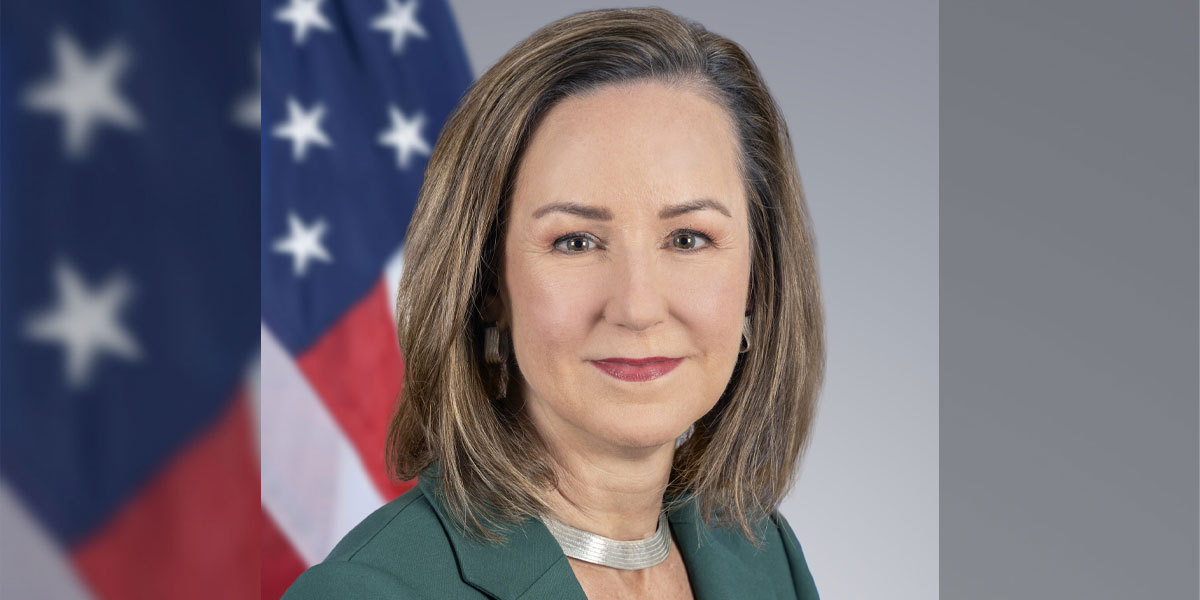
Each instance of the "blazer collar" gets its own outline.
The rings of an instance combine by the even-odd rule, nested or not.
[[[711,528],[703,522],[693,499],[668,515],[673,535],[686,567],[695,600],[710,600],[737,598],[745,600],[777,600],[772,580],[780,574],[766,572],[763,567],[765,561],[759,559],[765,550],[756,548],[738,531],[726,528]],[[765,534],[770,520],[763,519],[756,529],[761,539]]]
[[[503,544],[491,544],[479,541],[462,532],[451,518],[441,498],[439,487],[440,470],[434,465],[418,476],[418,485],[430,502],[452,545],[462,579],[469,584],[494,597],[503,600],[517,600],[523,598],[560,598],[566,600],[587,600],[561,548],[545,526],[538,519],[527,519],[512,529]],[[761,551],[755,548],[736,531],[708,528],[698,514],[694,501],[689,501],[668,516],[674,538],[686,566],[694,596],[698,600],[733,598],[749,600],[771,600],[777,598],[770,582],[771,574],[762,572],[761,561],[754,559]]]
[[[585,595],[559,545],[544,525],[536,519],[527,519],[512,529],[503,544],[491,544],[474,539],[461,530],[450,517],[441,497],[438,482],[440,474],[436,466],[420,473],[418,484],[434,509],[452,545],[463,581],[496,598],[503,600],[517,600],[521,598],[561,598],[567,600],[587,600]]]

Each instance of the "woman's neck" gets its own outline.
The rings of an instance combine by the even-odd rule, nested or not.
[[[669,479],[674,450],[673,444],[648,451],[635,457],[607,455],[583,452],[559,446],[552,451],[553,463],[558,476],[558,487],[546,497],[553,517],[573,527],[616,540],[639,540],[653,535],[657,528],[664,494]]]

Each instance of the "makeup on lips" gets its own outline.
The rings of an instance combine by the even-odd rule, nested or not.
[[[645,382],[664,376],[669,373],[681,363],[683,358],[652,357],[643,359],[616,358],[588,361],[610,376],[624,381],[637,382]]]

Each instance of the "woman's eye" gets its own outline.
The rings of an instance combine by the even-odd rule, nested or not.
[[[573,234],[558,239],[555,243],[554,247],[561,252],[581,254],[599,248],[598,243],[589,236],[577,234]],[[705,247],[710,243],[710,239],[704,234],[697,232],[684,230],[673,233],[671,244],[676,249],[687,251],[698,250]]]
[[[572,253],[581,253],[591,249],[595,245],[593,241],[583,236],[576,235],[563,238],[556,242],[555,246],[562,249],[567,252]]]
[[[672,242],[675,248],[686,250],[692,250],[704,247],[708,242],[707,236],[694,232],[683,231],[674,234]]]

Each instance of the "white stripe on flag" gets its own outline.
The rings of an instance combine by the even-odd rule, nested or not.
[[[25,508],[21,500],[14,495],[7,481],[0,479],[0,560],[0,598],[51,598],[67,600],[85,600],[91,597],[80,580],[64,550],[55,542]]]
[[[388,304],[390,313],[394,321],[396,316],[395,313],[395,305],[398,293],[399,284],[403,271],[404,264],[403,245],[392,255],[385,266],[384,275],[388,297]]]
[[[302,559],[310,566],[325,558],[339,539],[363,518],[383,504],[383,498],[373,485],[353,447],[286,350],[263,324],[261,328],[260,366],[262,487],[262,502]]]

